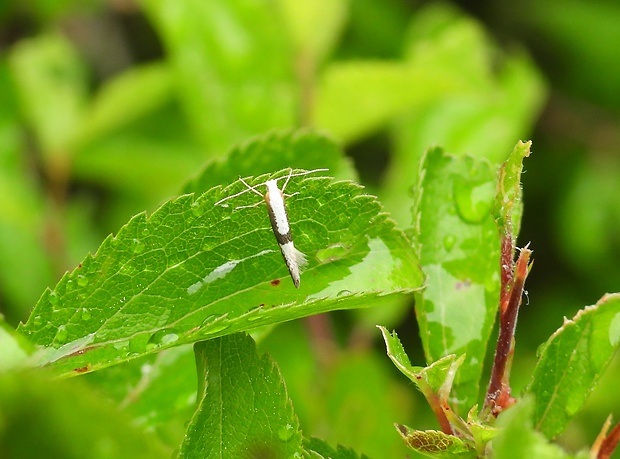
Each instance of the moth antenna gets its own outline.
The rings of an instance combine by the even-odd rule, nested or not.
[[[246,189],[232,195],[226,197],[218,201],[213,205],[216,206],[227,200],[237,197],[248,192],[248,191],[252,191],[259,195],[259,196],[263,197],[263,194],[256,190],[256,186],[257,187],[264,185],[264,183],[260,183],[260,184],[254,186],[250,186],[243,178],[239,177],[239,180],[247,187]]]

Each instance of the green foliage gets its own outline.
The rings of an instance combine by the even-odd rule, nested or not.
[[[313,255],[306,270],[303,291],[298,291],[288,282],[279,282],[286,274],[264,207],[247,207],[256,202],[256,196],[249,192],[220,206],[215,203],[246,188],[238,181],[227,188],[214,187],[198,198],[187,194],[170,201],[149,216],[142,214],[135,217],[114,236],[107,239],[94,256],[86,258],[74,271],[65,275],[57,286],[44,294],[21,331],[36,344],[46,349],[39,361],[60,374],[95,370],[170,347],[237,332],[330,310],[368,306],[391,294],[418,288],[423,284],[415,256],[408,241],[381,212],[380,206],[371,196],[360,194],[360,187],[344,182],[333,182],[324,178],[307,176],[293,179],[287,191],[300,194],[289,199],[291,225],[299,248]],[[275,176],[262,176],[249,182],[258,185]]]
[[[187,434],[181,447],[179,457],[186,458],[223,457],[289,457],[301,455],[301,433],[282,379],[273,361],[266,356],[257,357],[254,341],[249,337],[238,333],[223,338],[197,343],[195,349],[199,383],[197,409],[188,426]]]
[[[538,362],[526,392],[535,396],[534,426],[549,438],[554,438],[566,428],[568,421],[581,410],[588,396],[620,344],[620,294],[604,296],[596,305],[584,308],[571,320],[567,320],[540,349]]]
[[[63,458],[81,458],[88,450],[88,456],[94,458],[129,458],[134,457],[169,458],[172,451],[160,442],[156,436],[133,426],[131,418],[119,412],[116,407],[108,403],[80,381],[51,381],[47,375],[30,371],[0,375],[0,408],[2,423],[0,430],[0,451],[3,457],[22,459],[33,457],[42,452],[48,457]]]
[[[496,187],[496,169],[488,162],[468,157],[456,157],[445,154],[441,149],[431,149],[423,160],[419,179],[415,188],[416,202],[413,213],[416,224],[414,235],[422,266],[427,276],[426,289],[416,295],[416,311],[427,362],[432,362],[447,354],[467,355],[457,376],[454,389],[456,396],[465,407],[471,407],[477,399],[481,372],[488,342],[499,302],[499,268],[500,243],[493,213]]]
[[[447,283],[440,264],[458,268],[467,276],[480,275],[486,255],[494,254],[495,263],[487,268],[490,278],[481,285],[495,285],[495,293],[489,309],[501,302],[498,293],[500,271],[507,288],[513,288],[513,284],[504,280],[521,275],[504,263],[512,263],[515,235],[512,230],[519,227],[522,209],[520,179],[523,159],[529,155],[529,144],[520,143],[498,171],[496,179],[489,179],[489,173],[481,179],[471,157],[456,158],[448,156],[438,149],[431,149],[424,160],[418,184],[418,201],[413,209],[422,266],[427,275],[427,288],[418,294],[416,308],[428,361],[433,363],[426,367],[412,366],[398,337],[381,327],[388,355],[399,370],[415,383],[426,399],[439,421],[442,431],[415,430],[399,424],[398,428],[403,439],[413,450],[434,458],[457,457],[486,457],[489,451],[495,451],[496,457],[568,457],[561,449],[548,443],[544,437],[552,438],[563,431],[572,417],[582,409],[584,402],[620,344],[618,324],[618,294],[605,296],[597,305],[581,310],[573,321],[567,321],[542,348],[532,381],[524,393],[534,395],[534,402],[527,400],[514,409],[508,400],[499,401],[500,410],[510,408],[500,418],[503,427],[496,443],[495,413],[487,407],[489,399],[498,402],[496,393],[488,393],[483,412],[478,415],[476,405],[477,387],[470,387],[480,379],[479,374],[467,383],[472,396],[465,398],[459,386],[459,375],[467,375],[466,359],[472,352],[471,348],[458,348],[460,357],[449,353],[448,339],[467,337],[466,317],[458,315],[464,304],[484,304],[485,296],[463,299],[458,292],[469,287],[461,277]],[[486,218],[491,219],[487,239],[497,245],[502,241],[501,264],[498,250],[480,243],[467,243],[466,231],[480,231],[475,224]],[[456,245],[461,254],[455,262],[446,255],[453,249],[453,244],[445,244],[447,231],[454,235],[450,242],[466,241]],[[506,372],[501,375],[502,386],[509,386],[511,356],[507,356]],[[430,313],[437,315],[432,328],[424,319]],[[484,353],[474,348],[475,364]],[[466,420],[459,416],[463,409],[471,409]],[[435,346],[437,357],[429,359],[428,352]],[[482,315],[472,322],[480,324],[484,320]],[[502,315],[507,305],[502,296]],[[475,309],[470,306],[466,310],[470,316]],[[514,322],[499,325],[514,328]],[[479,215],[477,219],[463,217],[467,215]],[[477,266],[468,268],[468,262],[475,262]],[[460,224],[460,220],[470,223],[468,227]],[[516,441],[520,447],[507,446]]]
[[[413,450],[428,456],[442,459],[449,458],[469,458],[473,459],[478,457],[477,453],[467,441],[455,436],[446,434],[440,431],[434,431],[430,430],[424,431],[411,431],[405,430],[400,432],[403,439]]]
[[[516,406],[504,414],[497,423],[501,430],[494,443],[495,457],[510,459],[524,459],[532,457],[542,457],[552,459],[585,459],[591,456],[585,452],[581,452],[574,455],[570,455],[557,446],[549,443],[542,434],[534,429],[532,422],[533,401],[530,397],[526,397]]]
[[[205,2],[198,0],[179,3],[173,0],[147,0],[142,3],[163,40],[175,78],[176,88],[194,131],[210,153],[220,154],[232,144],[273,127],[287,127],[293,125],[295,112],[293,58],[291,42],[282,39],[282,30],[286,29],[281,13],[268,2],[252,2],[221,0]]]
[[[524,2],[475,6],[478,13],[494,20],[486,26],[448,2],[411,3],[394,0],[258,0],[91,2],[34,0],[0,5],[0,411],[0,457],[166,457],[380,458],[387,457],[583,458],[587,453],[568,454],[549,440],[581,427],[583,434],[566,436],[574,452],[591,443],[605,416],[620,410],[614,379],[603,377],[618,347],[618,294],[605,295],[596,305],[573,312],[605,291],[617,291],[618,252],[617,137],[609,134],[617,124],[617,7],[609,2]],[[483,395],[495,315],[504,313],[508,299],[521,297],[513,275],[524,279],[529,267],[513,263],[521,228],[538,261],[529,279],[531,302],[505,349],[496,400]],[[244,185],[240,177],[262,194],[268,179],[283,184],[294,244],[309,260],[295,289],[272,231],[264,201]],[[603,431],[589,455],[603,459],[617,438]],[[533,351],[563,314],[572,317],[541,347],[535,364]],[[595,414],[585,401],[601,379],[604,398]],[[515,142],[533,135],[535,152],[522,173],[532,142]],[[412,323],[413,300],[421,347]],[[497,322],[504,333],[517,322]],[[388,360],[375,325],[380,323]]]

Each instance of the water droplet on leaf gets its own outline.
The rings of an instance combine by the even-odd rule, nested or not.
[[[238,209],[240,210],[235,210],[231,213],[230,218],[231,220],[236,222],[244,218],[245,212],[242,211],[246,210],[248,209]]]
[[[289,441],[293,436],[295,433],[295,427],[290,424],[286,424],[285,426],[281,427],[278,431],[278,435],[279,439],[285,442]]]
[[[444,237],[443,242],[444,247],[447,251],[451,251],[453,248],[456,242],[456,237],[453,235],[448,235]]]
[[[191,210],[192,214],[196,217],[199,217],[203,215],[205,211],[205,206],[200,203],[201,202],[196,201],[191,204]]]
[[[84,275],[81,274],[77,276],[77,283],[80,287],[84,287],[88,285],[89,281],[89,279]]]
[[[133,253],[137,254],[142,253],[145,249],[145,245],[139,239],[135,238],[134,238],[131,243],[131,249]]]
[[[55,341],[61,344],[66,342],[68,336],[68,332],[65,326],[66,325],[60,325],[58,329],[55,339]]]
[[[214,315],[209,315],[203,320],[201,326],[205,326],[212,322],[216,319],[216,316]]]
[[[322,263],[334,261],[343,258],[349,251],[346,247],[341,244],[334,244],[330,246],[320,250],[316,254],[316,258]]]
[[[82,308],[80,316],[82,320],[86,320],[85,321],[90,319],[92,315],[90,310],[87,308]]]
[[[58,295],[56,291],[51,291],[49,294],[48,299],[50,303],[50,304],[55,305],[58,303]]]
[[[490,213],[493,207],[495,198],[496,188],[495,184],[491,181],[469,180],[460,177],[456,177],[453,186],[453,197],[456,204],[457,212],[464,221],[471,223],[479,223]]]
[[[173,328],[168,328],[159,330],[152,335],[149,340],[146,347],[147,350],[166,345],[174,342],[178,340],[179,336]]]

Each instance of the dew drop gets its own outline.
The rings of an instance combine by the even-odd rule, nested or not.
[[[92,316],[91,311],[87,308],[83,308],[81,309],[80,318],[85,321],[89,320]]]
[[[247,209],[239,209],[241,210],[236,210],[231,213],[230,218],[231,220],[236,222],[242,220],[240,219],[244,218],[244,214],[246,214],[242,211]]]
[[[336,296],[338,297],[342,296],[351,295],[352,293],[351,291],[347,290],[342,290],[338,292]]]
[[[75,287],[75,282],[72,280],[74,279],[68,279],[66,283],[66,291],[68,292],[72,291]]]
[[[68,332],[65,326],[66,325],[60,325],[58,329],[55,339],[56,342],[62,344],[66,342],[68,336]]]
[[[119,351],[124,351],[130,348],[130,343],[126,341],[121,341],[113,344],[114,349],[118,350]]]
[[[456,242],[456,237],[453,235],[446,235],[443,240],[443,244],[444,248],[448,251],[450,251],[453,249]]]
[[[281,427],[278,431],[278,437],[281,441],[286,442],[287,442],[292,438],[295,433],[295,429],[293,425],[289,424],[284,425],[286,426]]]
[[[49,294],[48,299],[50,303],[50,304],[55,305],[58,303],[58,295],[56,291],[51,291]]]
[[[200,203],[201,202],[196,201],[191,204],[191,210],[192,214],[196,217],[199,217],[203,215],[205,211],[205,206]]]
[[[203,320],[201,326],[203,327],[208,325],[215,320],[216,320],[216,316],[214,315],[209,315]]]
[[[457,212],[464,221],[471,223],[479,223],[490,213],[493,208],[496,190],[495,184],[491,181],[484,181],[468,180],[461,177],[456,177],[453,186],[453,197],[456,204]]]
[[[159,330],[150,337],[146,346],[146,350],[150,350],[158,347],[167,345],[177,341],[179,337],[175,330],[172,328],[168,328]]]
[[[316,254],[316,258],[322,263],[334,261],[343,258],[349,251],[346,247],[341,244],[334,244],[332,245],[320,250]]]
[[[134,238],[131,243],[131,251],[136,254],[142,253],[145,249],[145,245],[139,239],[135,238]]]
[[[82,274],[81,274],[77,276],[77,282],[78,286],[83,287],[87,286],[89,282],[89,278]]]
[[[33,323],[35,326],[39,326],[43,323],[43,319],[41,315],[38,315],[33,318]]]

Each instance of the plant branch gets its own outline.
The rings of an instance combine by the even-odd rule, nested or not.
[[[521,303],[525,280],[529,271],[529,262],[532,251],[527,248],[522,249],[513,272],[509,277],[504,275],[504,266],[505,252],[513,250],[506,244],[502,244],[502,282],[505,276],[512,285],[503,286],[500,308],[500,328],[490,381],[485,401],[485,411],[489,411],[493,416],[497,416],[502,410],[512,405],[515,401],[510,392],[509,378],[512,359],[514,351],[514,338],[519,308]]]

